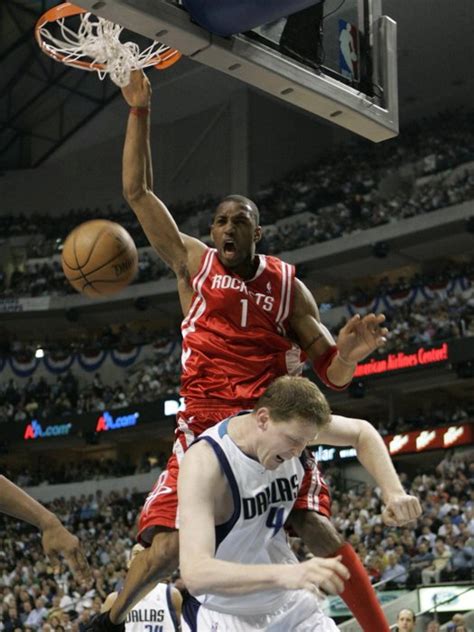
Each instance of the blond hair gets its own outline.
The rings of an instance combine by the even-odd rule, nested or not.
[[[276,422],[288,421],[295,418],[304,422],[314,423],[318,428],[322,428],[331,422],[331,409],[324,395],[316,385],[307,378],[288,376],[282,376],[273,381],[255,404],[254,411],[264,407],[268,408],[271,418]]]

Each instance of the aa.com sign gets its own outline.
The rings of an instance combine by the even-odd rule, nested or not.
[[[32,420],[26,427],[23,436],[24,440],[35,440],[45,438],[69,436],[72,428],[72,423],[55,424],[44,426],[36,420]]]

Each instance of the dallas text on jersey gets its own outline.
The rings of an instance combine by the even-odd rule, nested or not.
[[[243,506],[244,519],[251,519],[264,513],[268,509],[269,505],[284,502],[292,501],[297,497],[299,485],[296,473],[289,481],[287,478],[278,478],[274,481],[262,491],[257,493],[255,497],[242,498]]]

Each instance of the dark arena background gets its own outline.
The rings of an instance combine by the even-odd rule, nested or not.
[[[338,393],[322,387],[335,413],[369,420],[383,437],[406,490],[421,498],[423,517],[403,529],[383,526],[379,491],[350,447],[313,447],[333,493],[333,523],[356,550],[370,576],[390,623],[396,625],[398,612],[406,607],[417,613],[415,632],[474,630],[473,556],[474,552],[474,88],[473,1],[325,0],[312,15],[312,29],[305,20],[278,21],[283,15],[215,36],[191,20],[179,2],[117,2],[85,2],[83,6],[145,37],[148,26],[178,40],[184,57],[167,70],[146,70],[153,89],[151,137],[155,193],[167,204],[181,231],[209,242],[209,225],[217,202],[229,192],[249,196],[259,206],[264,235],[259,252],[275,255],[292,264],[317,301],[322,320],[335,336],[352,314],[385,313],[389,332],[386,345],[359,364],[349,389]],[[122,153],[128,110],[117,85],[90,72],[69,67],[43,54],[34,38],[34,24],[54,2],[30,0],[1,0],[0,11],[0,472],[50,509],[79,537],[95,575],[92,588],[84,589],[63,564],[54,570],[42,552],[39,531],[8,516],[0,516],[0,632],[82,632],[107,595],[122,586],[139,510],[171,453],[176,412],[180,409],[181,315],[174,275],[157,256],[122,194]],[[89,219],[110,219],[128,229],[139,251],[138,273],[131,284],[113,297],[90,298],[74,291],[61,269],[61,249],[70,230]],[[329,597],[323,606],[343,632],[361,630],[340,598]],[[342,34],[349,31],[356,57],[345,57]],[[309,553],[296,538],[292,544],[301,560]],[[184,590],[177,571],[172,580]],[[382,14],[391,20],[370,22]]]

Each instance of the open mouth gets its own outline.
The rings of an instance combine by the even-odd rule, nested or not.
[[[234,255],[236,252],[236,248],[235,243],[231,240],[225,240],[223,246],[223,250],[226,255]]]

